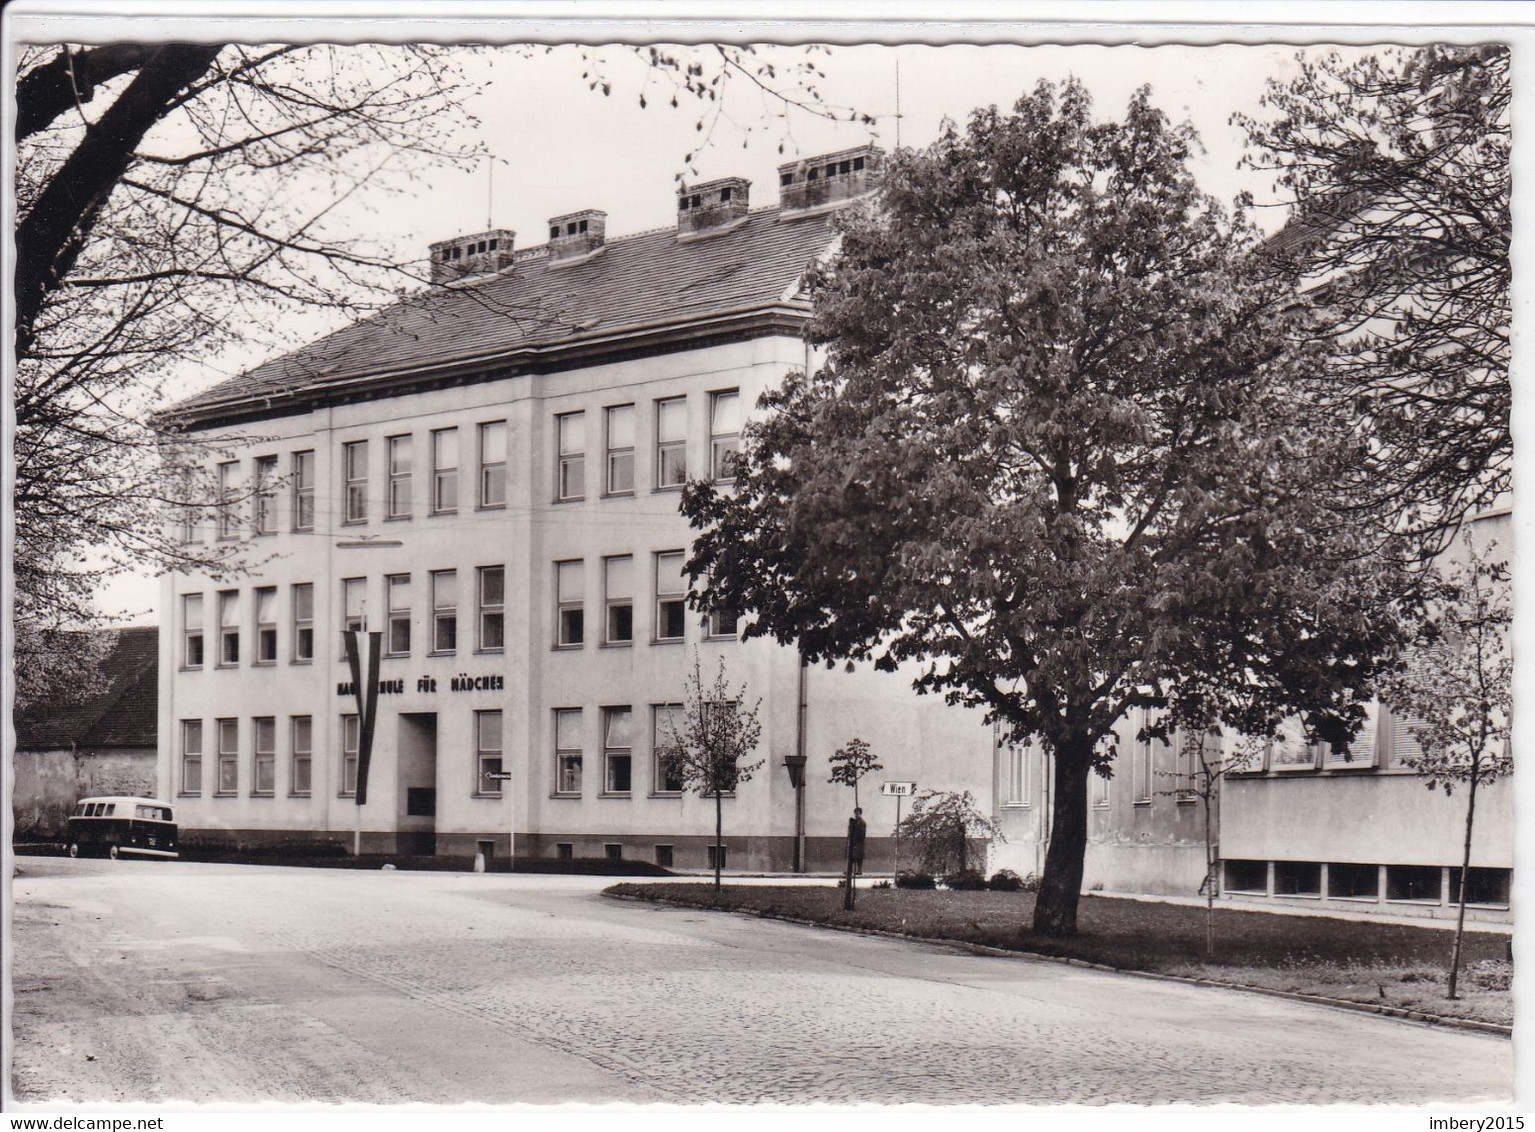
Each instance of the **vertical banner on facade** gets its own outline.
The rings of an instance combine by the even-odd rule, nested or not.
[[[365,690],[358,689],[358,700],[366,705],[360,723],[357,798],[358,805],[365,805],[375,727],[378,692],[381,632],[372,630],[368,635],[368,667]]]
[[[368,632],[369,644],[366,677],[363,672],[358,640],[361,631],[349,630],[343,632],[344,648],[352,680],[352,686],[358,709],[359,725],[359,739],[356,802],[358,806],[365,805],[376,708],[381,632]]]

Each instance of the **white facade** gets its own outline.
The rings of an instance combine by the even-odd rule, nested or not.
[[[783,763],[799,744],[800,671],[794,651],[766,641],[739,642],[732,630],[662,606],[686,586],[677,570],[691,534],[679,512],[678,459],[692,476],[714,468],[736,442],[742,409],[807,358],[802,339],[782,330],[532,374],[473,378],[364,399],[355,396],[218,427],[235,436],[228,483],[279,476],[267,497],[245,501],[226,532],[249,543],[250,574],[227,582],[173,575],[163,583],[159,775],[162,794],[175,800],[185,838],[253,843],[320,839],[349,844],[360,815],[364,851],[472,853],[489,842],[495,856],[615,856],[703,869],[713,842],[714,801],[669,790],[653,759],[656,710],[679,701],[696,653],[708,681],[723,657],[731,680],[762,700],[761,770],[723,805],[728,867],[788,869],[794,853],[795,796]],[[804,680],[808,865],[837,867],[852,793],[828,782],[827,756],[855,735],[870,741],[887,768],[863,793],[875,865],[894,815],[894,799],[869,800],[882,776],[989,797],[992,733],[978,716],[914,694],[905,676],[809,669]],[[368,804],[356,807],[346,755],[355,707],[341,634],[350,614],[384,635]],[[220,523],[211,521],[193,537],[217,539]]]

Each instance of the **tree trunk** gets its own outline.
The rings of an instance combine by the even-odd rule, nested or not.
[[[1072,745],[1057,745],[1054,756],[1055,788],[1052,810],[1052,832],[1034,910],[1033,931],[1040,935],[1063,937],[1076,934],[1076,920],[1082,880],[1087,839],[1088,799],[1088,776],[1090,772],[1091,746],[1085,742]]]
[[[717,902],[721,894],[721,870],[723,853],[722,834],[722,796],[721,792],[716,792],[716,826],[714,884],[714,897]]]
[[[1206,852],[1206,864],[1205,885],[1207,900],[1206,937],[1206,958],[1214,957],[1214,902],[1216,883],[1216,859],[1215,848],[1211,833],[1211,814],[1212,802],[1211,791],[1206,790],[1203,800],[1204,836]]]
[[[1457,999],[1458,973],[1460,964],[1468,890],[1468,873],[1471,854],[1477,778],[1475,765],[1470,779],[1468,806],[1466,815],[1463,860],[1460,873],[1460,887],[1456,927],[1453,940],[1448,981],[1448,999]]]
[[[125,91],[86,132],[82,140],[50,179],[16,228],[14,293],[16,349],[19,356],[26,356],[32,347],[35,321],[48,294],[59,287],[76,262],[102,206],[131,163],[139,143],[166,112],[177,93],[207,73],[220,49],[218,45],[166,44],[146,59]]]

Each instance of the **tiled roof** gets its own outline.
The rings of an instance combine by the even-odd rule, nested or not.
[[[102,661],[101,670],[106,679],[104,690],[78,703],[56,705],[38,704],[15,716],[16,750],[51,750],[157,746],[158,629],[152,626],[118,629],[114,647]]]
[[[806,267],[826,251],[834,236],[831,213],[780,220],[777,207],[753,211],[736,227],[698,238],[679,239],[673,227],[612,239],[595,256],[553,266],[540,248],[520,253],[514,266],[500,274],[432,288],[404,299],[384,311],[179,403],[171,412],[206,419],[258,402],[320,392],[339,383],[441,367],[491,365],[525,351],[593,343],[628,332],[701,323],[746,311],[805,307],[792,294]]]

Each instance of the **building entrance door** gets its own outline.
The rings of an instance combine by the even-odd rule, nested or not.
[[[412,855],[435,855],[436,839],[437,717],[436,713],[402,713],[398,716],[397,803],[397,821],[399,852]]]

